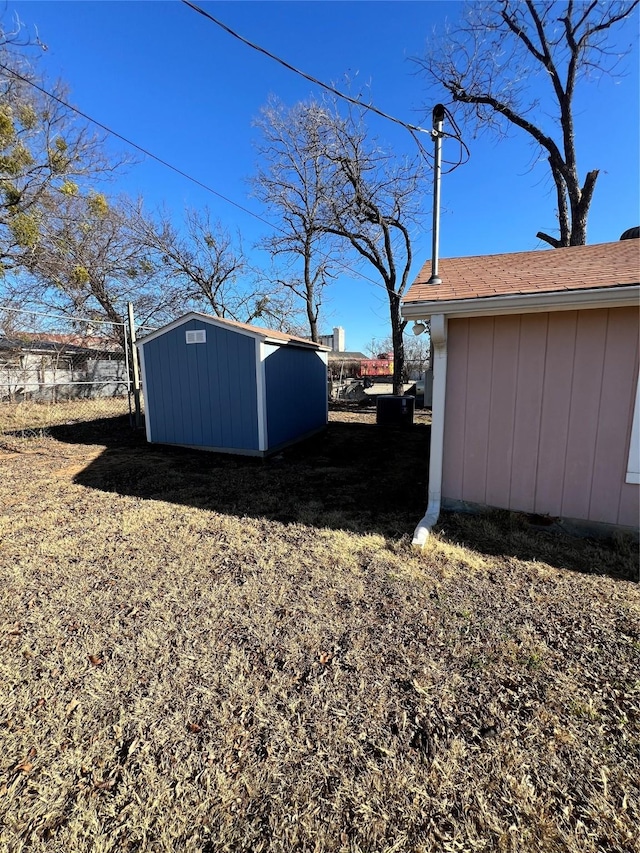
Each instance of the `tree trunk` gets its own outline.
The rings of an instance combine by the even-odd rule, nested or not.
[[[598,171],[589,171],[581,187],[574,115],[576,86],[587,73],[595,80],[603,74],[615,75],[620,57],[627,55],[622,42],[610,39],[608,31],[636,17],[640,0],[601,3],[596,0],[556,3],[539,0],[499,0],[499,2],[470,3],[471,12],[460,24],[452,26],[445,41],[435,41],[420,64],[430,78],[445,89],[454,103],[461,104],[467,118],[473,119],[479,128],[484,123],[502,133],[502,120],[523,131],[546,152],[556,190],[559,236],[539,231],[537,237],[555,248],[586,244],[588,218]],[[510,63],[496,62],[495,55],[508,56],[512,53],[520,58],[510,69]],[[547,100],[543,96],[542,76],[550,84]],[[527,96],[527,77],[533,86]],[[557,115],[550,126],[548,118]]]
[[[582,189],[577,189],[575,204],[572,198],[572,223],[570,241],[570,245],[586,245],[587,239],[587,223],[588,215],[599,170],[591,170],[587,175]]]
[[[319,337],[317,325],[318,315],[318,309],[315,304],[315,284],[312,272],[312,245],[311,241],[308,237],[305,243],[304,260],[305,303],[311,338],[314,343],[319,343]]]
[[[312,341],[319,344],[319,336],[317,322],[317,316],[314,310],[314,307],[311,300],[307,299],[307,304],[306,306],[310,332]]]
[[[395,293],[389,293],[390,309],[394,363],[393,376],[393,395],[403,395],[404,351],[404,347],[403,332],[404,324],[401,318],[400,305],[400,297]]]

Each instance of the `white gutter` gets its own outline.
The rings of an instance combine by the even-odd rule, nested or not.
[[[520,313],[532,313],[591,308],[620,307],[637,307],[640,297],[640,284],[615,287],[515,294],[444,300],[426,300],[404,301],[402,305],[402,317],[407,320],[422,320],[432,314],[442,314],[459,317],[487,316]]]
[[[438,521],[441,505],[441,497],[445,410],[447,359],[447,317],[443,314],[432,314],[430,324],[431,339],[433,346],[433,392],[428,494],[428,504],[425,514],[414,531],[412,546],[418,549],[423,549],[432,528]]]

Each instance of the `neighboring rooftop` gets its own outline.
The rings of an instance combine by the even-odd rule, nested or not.
[[[367,359],[367,356],[361,352],[355,351],[331,351],[328,355],[329,361],[336,361],[340,362],[353,361],[358,361]]]
[[[427,284],[431,274],[431,259],[425,264],[404,298],[403,303],[459,300],[509,295],[620,287],[640,284],[640,243],[636,238],[610,243],[526,252],[441,259],[438,264],[442,284]]]
[[[121,352],[121,347],[111,339],[92,336],[86,337],[75,334],[41,333],[26,333],[20,332],[11,337],[0,335],[0,350],[65,353]]]

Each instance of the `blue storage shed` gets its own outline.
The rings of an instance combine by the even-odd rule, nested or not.
[[[147,441],[232,453],[264,456],[322,429],[328,421],[327,368],[327,348],[302,338],[192,311],[138,341],[144,400]]]

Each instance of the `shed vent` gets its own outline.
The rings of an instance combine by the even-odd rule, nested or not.
[[[206,331],[207,330],[203,329],[198,330],[186,331],[186,343],[189,344],[206,343]]]

